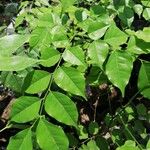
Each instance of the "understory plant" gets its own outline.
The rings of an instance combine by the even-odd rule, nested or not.
[[[133,103],[134,99],[141,97],[148,102],[150,98],[150,54],[150,4],[149,0],[57,0],[35,0],[31,1],[22,1],[18,7],[18,13],[13,22],[15,31],[9,34],[5,28],[1,27],[0,50],[0,69],[1,73],[0,78],[1,84],[10,89],[15,93],[16,98],[13,102],[9,119],[5,129],[14,128],[18,131],[15,135],[10,138],[7,148],[7,150],[52,150],[65,150],[69,149],[92,150],[106,150],[111,149],[124,150],[137,149],[135,150],[150,149],[149,131],[150,121],[150,113],[147,106],[140,102]],[[85,112],[85,105],[92,106]],[[104,108],[104,115],[97,115]]]

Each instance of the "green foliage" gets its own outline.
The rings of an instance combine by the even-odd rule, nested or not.
[[[72,125],[76,127],[77,127],[78,113],[75,105],[71,100],[70,98],[65,95],[58,92],[51,92],[47,97],[45,103],[45,109],[48,114],[53,117],[59,121],[68,125]],[[63,117],[62,115],[63,113]]]
[[[51,149],[59,149],[66,150],[69,144],[68,140],[65,134],[61,128],[52,124],[45,120],[46,119],[41,118],[38,123],[36,131],[37,139],[39,145],[42,150],[46,150],[50,148]],[[44,134],[43,135],[43,130],[46,133]],[[48,140],[45,140],[46,139]]]
[[[150,47],[150,27],[146,27],[150,22],[150,4],[148,0],[142,0],[137,2],[133,0],[103,0],[99,1],[93,0],[52,0],[50,4],[48,0],[37,0],[33,1],[27,1],[21,2],[19,9],[20,11],[15,19],[15,33],[11,35],[4,30],[5,26],[0,27],[0,32],[4,31],[0,36],[0,83],[18,94],[18,98],[13,102],[8,126],[17,126],[21,125],[23,130],[10,138],[7,148],[9,150],[41,149],[46,150],[52,149],[57,150],[77,149],[82,150],[110,150],[112,147],[118,150],[143,149],[150,149],[150,142],[144,126],[149,125],[150,115],[144,104],[130,105],[137,95],[142,96],[146,99],[150,99],[150,63],[149,59]],[[110,100],[109,107],[111,113],[106,115],[104,121],[100,122],[95,120],[96,114],[98,108],[97,101],[104,103]],[[114,89],[117,89],[116,95],[118,96],[115,100],[119,101],[120,99],[130,101],[115,112],[111,112],[111,108],[110,104],[113,100]],[[134,70],[136,70],[137,83],[138,91],[130,100],[128,96],[126,89],[133,85],[129,83],[131,82]],[[89,96],[95,103],[90,106],[95,114],[91,120],[93,113],[89,112],[84,113],[84,109],[82,104],[90,104]],[[135,27],[136,17],[145,21],[146,25],[142,27]],[[96,88],[98,85],[97,92],[91,94],[89,87]],[[105,99],[99,99],[102,95],[106,95]],[[138,62],[142,66],[133,66]],[[9,5],[6,10],[12,10]],[[89,122],[84,126],[85,121]],[[114,116],[109,115],[114,113]],[[91,115],[90,117],[86,113]]]
[[[7,149],[10,150],[18,149],[19,148],[21,150],[25,150],[26,148],[30,150],[34,149],[33,148],[32,140],[32,136],[31,129],[28,128],[20,132],[10,139],[9,145],[8,145]]]

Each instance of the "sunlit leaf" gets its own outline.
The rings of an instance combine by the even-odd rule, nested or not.
[[[11,34],[13,35],[8,35],[1,38],[0,39],[0,56],[9,56],[13,54],[11,53],[13,53],[25,43],[29,41],[30,35],[26,34],[28,35]]]
[[[142,40],[137,38],[138,37],[132,36],[131,36],[128,43],[127,51],[131,52],[129,53],[140,54],[148,54],[146,53],[150,52],[150,42],[146,42]]]
[[[139,73],[138,82],[138,86],[139,90],[143,90],[140,92],[144,95],[143,96],[150,99],[150,63],[148,62],[142,62],[142,65]]]
[[[82,49],[78,46],[73,47],[67,48],[63,54],[63,59],[68,62],[74,65],[81,65],[85,66],[84,53]]]
[[[26,149],[31,150],[33,150],[32,140],[32,136],[31,129],[28,128],[18,133],[14,136],[11,137],[9,143],[7,147],[7,150],[18,150],[16,149],[23,150],[28,150]]]
[[[23,96],[15,100],[15,102],[13,104],[11,114],[11,121],[13,121],[19,123],[24,123],[30,121],[34,119],[38,116],[38,114],[40,107],[40,102],[39,98],[35,97],[25,96]]]
[[[140,30],[135,33],[135,34],[137,37],[138,38],[144,40],[146,42],[150,42],[150,27],[145,27],[142,32],[141,30]]]
[[[89,25],[88,30],[88,34],[91,39],[96,40],[100,39],[105,33],[109,26],[103,23],[99,22],[93,22]]]
[[[106,33],[104,39],[104,40],[113,47],[117,47],[122,44],[126,43],[128,36],[118,28],[115,24],[114,22],[109,28]]]
[[[59,67],[61,68],[57,69],[54,75],[54,79],[57,85],[62,88],[62,89],[71,93],[77,95],[85,97],[85,80],[83,74],[76,69],[69,67],[70,68],[64,67]]]
[[[28,67],[30,67],[39,62],[39,60],[33,59],[28,57],[20,56],[4,57],[6,56],[2,57],[4,56],[0,56],[0,71],[17,71],[22,70]]]
[[[128,52],[120,51],[114,51],[110,56],[106,65],[106,73],[110,81],[121,90],[123,97],[124,95],[124,91],[127,84],[128,84],[131,73],[133,66],[133,59],[130,54],[126,53]]]
[[[50,149],[57,150],[67,150],[69,147],[69,143],[67,138],[65,134],[62,129],[58,126],[52,124],[44,119],[41,118],[39,121],[36,131],[36,133],[37,141],[39,145],[42,150],[46,150]],[[44,135],[43,133],[44,130]]]
[[[64,11],[69,7],[73,5],[74,4],[76,0],[61,0],[62,6]]]
[[[56,64],[60,58],[60,53],[56,50],[53,48],[45,48],[47,49],[43,49],[41,52],[41,58],[40,59],[42,60],[40,64],[46,67],[50,67]]]
[[[47,88],[50,80],[50,73],[49,73],[45,71],[39,70],[35,70],[33,71],[28,73],[28,74],[25,79],[24,84],[25,91],[26,93],[30,93],[32,94],[41,92]]]
[[[48,48],[51,42],[51,39],[50,32],[49,28],[45,27],[38,27],[34,30],[33,31],[31,34],[31,37],[29,43],[31,47],[38,47],[39,49],[40,50],[45,49],[47,46]]]
[[[78,116],[78,112],[76,106],[69,97],[61,93],[57,92],[52,92],[47,96],[45,104],[45,109],[48,114],[53,117],[59,121],[68,125],[72,125],[76,127],[77,125]]]
[[[93,64],[95,64],[100,67],[102,67],[104,62],[107,57],[109,51],[109,47],[108,47],[107,43],[106,43],[103,41],[98,40],[100,41],[95,41],[92,43],[90,45],[88,49],[88,55],[91,60],[89,62]]]
[[[143,16],[146,20],[150,20],[150,8],[145,8],[143,12]]]

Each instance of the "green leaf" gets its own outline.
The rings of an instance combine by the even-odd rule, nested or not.
[[[51,39],[50,32],[49,28],[45,27],[38,27],[32,31],[31,36],[29,43],[31,47],[38,47],[40,51],[46,48],[47,46],[48,48],[51,42]]]
[[[19,123],[24,123],[32,120],[36,118],[37,116],[38,118],[38,114],[40,107],[40,102],[39,98],[35,97],[23,96],[15,100],[15,102],[13,104],[11,114],[11,121],[13,121]]]
[[[7,147],[7,150],[28,150],[26,149],[31,150],[33,150],[32,140],[32,136],[31,129],[28,128],[24,130],[16,134],[16,135],[11,137],[9,143]]]
[[[72,147],[77,147],[79,143],[79,140],[71,133],[66,133],[67,136],[69,141],[69,146]]]
[[[44,12],[38,16],[38,27],[45,27],[46,30],[46,27],[52,28],[54,25],[54,19],[52,15],[51,10],[50,12],[46,11]],[[48,31],[48,28],[47,29]]]
[[[46,67],[50,67],[54,65],[59,61],[60,57],[60,53],[56,50],[53,48],[47,48],[41,51],[41,58],[40,59],[42,60],[40,64]]]
[[[148,0],[141,0],[142,4],[147,7],[150,7],[150,1]]]
[[[142,54],[146,54],[150,52],[150,42],[146,42],[142,40],[137,38],[138,37],[132,36],[131,36],[128,43],[127,51],[129,51],[131,53],[138,54],[136,55]]]
[[[109,48],[107,44],[103,41],[98,40],[100,41],[95,41],[92,43],[90,45],[88,49],[88,56],[91,60],[90,59],[90,63],[95,64],[100,67],[102,68],[104,62],[107,57],[109,50]]]
[[[150,150],[150,139],[149,139],[146,146],[147,150]]]
[[[112,20],[110,16],[109,17],[108,9],[107,9],[103,6],[101,5],[103,4],[97,4],[99,5],[95,5],[91,6],[90,10],[91,14],[91,17],[93,15],[95,17],[95,15],[97,15],[99,16],[96,16],[97,18],[96,19],[100,22],[102,22],[106,24],[110,24]]]
[[[146,42],[150,42],[150,27],[145,27],[142,32],[141,30],[140,30],[135,33],[135,34],[137,37],[138,38],[144,40]]]
[[[128,36],[118,28],[115,24],[114,22],[109,28],[106,33],[104,39],[105,41],[113,47],[115,47],[115,48],[122,44],[126,43]]]
[[[37,93],[44,91],[48,86],[50,79],[50,73],[45,71],[39,70],[35,70],[33,71],[28,73],[28,74],[25,79],[24,84],[24,88],[26,93],[34,94]]]
[[[150,8],[145,8],[143,12],[143,16],[145,19],[146,20],[150,20]]]
[[[88,133],[86,129],[83,125],[79,125],[78,128],[79,128],[78,133],[80,141],[81,140],[89,138],[88,137]]]
[[[95,141],[94,140],[90,140],[87,144],[88,145],[82,145],[82,147],[78,150],[99,150],[98,146],[97,146]]]
[[[137,150],[141,150],[135,145],[137,144],[133,141],[129,140],[127,140],[123,146],[117,148],[116,150],[134,150],[132,149]]]
[[[78,46],[74,46],[74,47],[67,48],[63,54],[63,59],[68,62],[74,65],[80,65],[85,66],[85,63],[84,56],[85,58],[83,50]]]
[[[97,122],[90,122],[88,129],[90,134],[94,135],[98,133],[99,129],[99,126]]]
[[[136,13],[137,13],[139,17],[140,17],[143,11],[143,6],[140,4],[135,4],[133,8],[135,12]]]
[[[77,127],[78,116],[78,112],[76,106],[69,97],[61,93],[57,92],[52,92],[47,96],[45,104],[45,109],[48,114],[53,117],[57,120],[68,125],[71,125]]]
[[[110,81],[121,90],[123,97],[124,95],[124,91],[126,86],[129,81],[129,80],[133,66],[133,59],[127,52],[123,51],[114,51],[110,56],[106,65],[106,73]]]
[[[28,67],[30,67],[39,62],[39,60],[33,59],[28,57],[20,56],[6,57],[0,56],[0,71],[19,71],[24,69]]]
[[[47,150],[51,149],[56,150],[67,150],[69,147],[69,143],[67,138],[62,129],[58,126],[56,126],[52,124],[44,119],[41,118],[39,122],[37,127],[36,132],[37,141],[39,145],[42,150]],[[44,135],[43,133],[44,130]]]
[[[11,34],[13,35],[8,35],[1,38],[0,39],[0,56],[9,56],[13,54],[11,53],[13,53],[25,43],[29,41],[30,35],[27,34],[23,35],[15,34]]]
[[[64,11],[69,7],[73,5],[74,4],[76,0],[61,0],[62,6]]]
[[[49,6],[49,1],[47,0],[36,0],[43,5],[48,6]]]
[[[150,99],[150,63],[148,62],[144,62],[143,60],[142,65],[140,69],[138,80],[138,87],[141,91],[142,89],[141,93],[143,96]]]
[[[23,78],[19,77],[18,75],[14,74],[11,72],[2,72],[1,75],[1,79],[0,80],[4,85],[4,86],[9,88],[14,91],[17,92],[21,93],[22,91]]]
[[[60,48],[67,48],[65,47],[69,46],[69,41],[67,35],[66,37],[66,33],[55,31],[53,35],[52,42],[55,47]]]
[[[77,21],[81,22],[87,19],[87,14],[85,10],[79,9],[75,11],[75,15],[74,13],[76,20],[77,18]]]
[[[134,13],[132,8],[128,6],[124,6],[122,11],[119,11],[118,15],[121,20],[123,24],[128,25],[126,26],[130,27],[134,19]]]
[[[54,74],[54,79],[57,85],[64,90],[69,92],[73,94],[81,96],[85,98],[85,80],[83,74],[76,69],[75,69],[71,67],[67,68],[68,67],[61,67],[59,68],[58,68]]]
[[[100,137],[98,136],[95,141],[96,141],[97,146],[101,149],[99,150],[110,150],[108,141],[106,141],[108,140],[103,137]]]
[[[147,115],[147,109],[144,104],[140,104],[136,106],[136,110],[139,116],[146,117]]]
[[[105,33],[109,26],[101,22],[95,22],[97,21],[93,22],[89,25],[88,30],[88,34],[91,39],[96,40],[100,39]]]

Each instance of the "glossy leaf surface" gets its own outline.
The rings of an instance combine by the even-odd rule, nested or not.
[[[82,49],[78,46],[74,46],[76,47],[71,47],[66,50],[63,54],[63,59],[68,62],[74,65],[83,65],[84,67],[85,63],[84,58],[84,53]]]
[[[109,47],[108,47],[107,43],[106,43],[102,41],[93,41],[95,42],[91,43],[88,49],[88,55],[91,60],[90,59],[90,63],[95,64],[98,66],[102,67],[102,66],[104,62],[107,57],[109,51]]]
[[[57,150],[67,150],[69,147],[69,143],[67,138],[65,134],[62,129],[58,126],[56,126],[50,123],[44,119],[41,118],[39,121],[36,131],[36,133],[37,141],[39,145],[42,150],[46,150],[50,149]],[[44,135],[43,133],[44,130]]]
[[[76,127],[77,125],[78,116],[78,112],[76,106],[69,97],[61,93],[57,92],[52,92],[47,96],[45,104],[45,109],[48,114],[53,117],[57,120],[68,125],[71,125]]]
[[[137,37],[138,38],[144,40],[146,42],[150,42],[150,27],[145,27],[142,32],[141,30],[140,30],[135,33],[135,34]]]
[[[61,67],[57,69],[54,75],[54,79],[57,85],[64,90],[76,95],[83,96],[81,97],[85,97],[85,80],[83,74],[76,69],[75,69],[71,67],[67,68],[68,67]]]
[[[143,96],[150,99],[150,63],[148,62],[142,62],[142,65],[139,73],[138,82],[138,86],[139,90],[143,90],[141,92]]]
[[[41,92],[47,88],[50,80],[50,73],[49,73],[45,71],[39,70],[35,70],[29,73],[28,74],[25,79],[24,84],[25,91],[26,93],[30,93],[32,94]]]
[[[28,67],[30,67],[39,62],[39,60],[33,59],[28,57],[20,56],[6,57],[0,56],[0,71],[19,71],[24,69]]]
[[[7,147],[7,150],[18,150],[16,149],[20,150],[24,150],[28,149],[29,150],[33,150],[32,139],[32,134],[30,129],[26,129],[16,134],[15,136],[11,137],[9,143]]]
[[[51,38],[49,29],[45,27],[38,27],[34,30],[33,31],[31,34],[31,37],[29,43],[31,47],[39,47],[39,50],[46,49],[44,48],[48,47],[51,42]]]
[[[13,121],[19,123],[24,123],[30,121],[34,119],[38,116],[38,114],[40,107],[40,102],[39,98],[35,97],[25,96],[21,96],[23,97],[20,97],[16,100],[15,101],[13,104],[11,114],[11,121]]]
[[[50,67],[56,64],[60,58],[60,53],[56,50],[53,48],[45,48],[47,49],[43,49],[41,52],[41,58],[42,62],[41,60],[41,65],[45,66],[46,67]]]
[[[25,43],[29,41],[30,35],[26,35],[12,34],[13,35],[8,35],[1,38],[0,39],[0,57],[1,55],[5,56],[9,56],[13,54],[11,53],[13,53]]]
[[[129,80],[133,66],[133,58],[127,53],[123,51],[114,51],[110,56],[106,65],[106,73],[110,81],[121,90],[123,97],[124,95],[124,91],[126,86],[129,81]]]
[[[123,32],[113,23],[109,28],[106,33],[104,39],[107,43],[114,47],[118,47],[119,45],[124,44],[127,40],[128,36]]]

